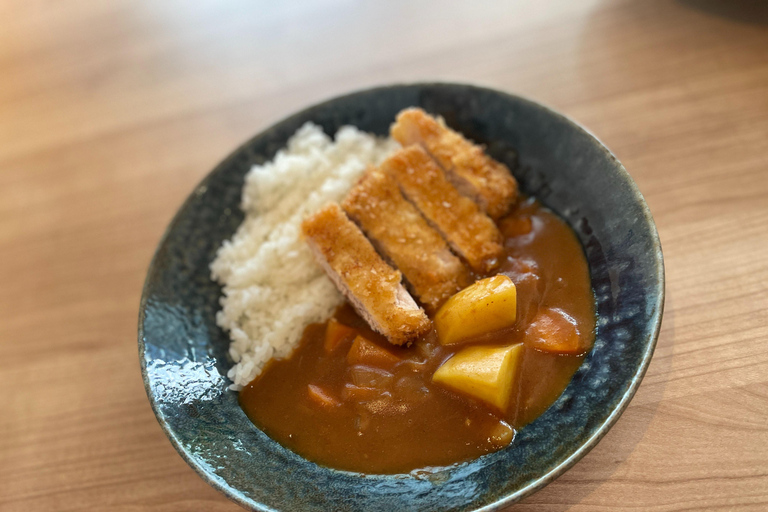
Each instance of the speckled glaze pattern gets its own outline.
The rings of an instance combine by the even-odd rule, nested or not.
[[[159,422],[179,453],[206,481],[246,508],[263,511],[375,511],[496,510],[517,501],[552,481],[591,449],[617,419],[633,395],[648,366],[660,328],[664,293],[663,261],[657,232],[644,200],[622,165],[595,137],[569,119],[534,102],[486,88],[455,84],[413,84],[383,87],[350,94],[316,105],[280,122],[238,148],[199,185],[178,212],[161,241],[148,272],[140,308],[139,329],[140,360],[146,391]],[[368,475],[332,470],[310,462],[279,445],[254,426],[239,407],[236,393],[227,389],[228,337],[214,324],[221,288],[210,280],[208,267],[222,241],[231,236],[243,218],[238,207],[244,176],[252,165],[270,160],[304,122],[314,121],[330,134],[346,123],[383,136],[399,110],[409,106],[419,106],[432,113],[442,115],[449,125],[486,146],[491,155],[511,166],[524,191],[536,196],[573,226],[586,252],[597,302],[598,319],[596,344],[560,398],[537,420],[521,430],[510,447],[466,463],[418,475]]]

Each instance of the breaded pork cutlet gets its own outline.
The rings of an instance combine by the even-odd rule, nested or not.
[[[440,232],[452,249],[465,259],[473,270],[482,273],[488,273],[498,266],[503,251],[501,234],[492,220],[480,210],[476,203],[460,194],[448,180],[443,171],[421,146],[413,145],[399,151],[384,161],[380,166],[381,170],[395,177],[405,197],[417,207],[432,226]]]
[[[429,311],[435,312],[451,296],[470,284],[469,274],[465,266],[451,251],[439,233],[429,226],[416,208],[404,198],[394,177],[371,167],[343,201],[342,206],[347,213],[362,229],[375,246],[403,273],[413,293]]]
[[[403,145],[422,144],[446,172],[448,177],[461,193],[472,199],[491,217],[497,219],[506,214],[517,198],[518,190],[517,183],[507,167],[486,155],[482,148],[474,144],[458,133],[447,127],[441,118],[434,118],[419,108],[409,108],[400,112],[391,128],[391,136]]]
[[[332,202],[302,222],[302,231],[316,259],[359,314],[365,319],[372,328],[386,337],[392,344],[401,345],[414,341],[431,329],[430,321],[401,283],[401,274],[384,262],[357,226],[347,217],[338,204]]]

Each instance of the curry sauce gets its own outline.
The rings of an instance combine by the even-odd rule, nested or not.
[[[335,346],[325,346],[327,323],[310,325],[290,358],[270,361],[261,375],[240,392],[240,402],[248,417],[274,440],[310,460],[333,468],[368,473],[399,473],[462,462],[505,447],[512,441],[515,432],[545,411],[563,391],[595,339],[595,303],[585,256],[577,239],[565,223],[534,200],[528,198],[497,223],[504,237],[505,258],[498,272],[509,276],[517,288],[517,321],[512,329],[489,334],[470,343],[507,346],[522,343],[522,356],[506,411],[497,410],[485,403],[432,382],[435,369],[468,344],[440,345],[433,330],[408,347],[394,347],[372,329],[346,304],[334,313],[334,321],[353,330]],[[540,351],[541,333],[536,323],[548,311],[562,312],[573,324],[581,349],[578,354]],[[372,343],[370,348],[381,351],[376,359],[357,358],[360,349],[356,334]]]

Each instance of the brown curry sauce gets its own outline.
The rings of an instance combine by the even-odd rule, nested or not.
[[[367,473],[401,473],[423,468],[455,464],[505,447],[512,439],[512,427],[517,430],[543,413],[563,391],[594,341],[595,323],[595,302],[584,252],[574,234],[564,222],[533,199],[527,199],[499,223],[507,256],[498,271],[510,277],[517,287],[517,320],[514,328],[473,341],[489,345],[526,344],[508,409],[502,413],[475,399],[444,388],[430,381],[433,373],[447,359],[467,344],[441,346],[433,331],[407,349],[393,346],[367,326],[347,304],[338,309],[333,317],[400,358],[378,367],[348,364],[347,355],[353,339],[347,339],[329,354],[323,346],[326,324],[309,325],[291,358],[269,362],[260,376],[240,392],[240,403],[249,418],[273,439],[309,460],[334,468]],[[551,354],[537,350],[530,325],[540,308],[558,308],[574,320],[584,352],[580,355]]]

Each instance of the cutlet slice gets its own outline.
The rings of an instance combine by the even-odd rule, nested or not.
[[[400,112],[391,128],[391,136],[404,146],[415,144],[422,144],[444,169],[449,179],[460,192],[475,201],[492,219],[497,219],[506,214],[517,198],[518,190],[517,183],[506,166],[486,155],[482,148],[446,126],[442,118],[434,118],[419,108],[409,108]]]
[[[413,145],[399,151],[381,163],[381,170],[395,177],[405,197],[419,209],[430,224],[438,230],[454,250],[467,261],[472,269],[478,272],[487,273],[493,270],[498,264],[503,251],[501,235],[493,221],[481,211],[476,203],[460,194],[448,180],[443,171],[421,146]]]
[[[338,204],[331,203],[302,222],[302,231],[316,259],[359,314],[365,319],[372,328],[386,337],[392,344],[401,345],[414,341],[431,328],[431,323],[427,316],[401,284],[401,274],[384,262],[357,226],[349,220]]]
[[[435,311],[451,296],[470,284],[469,273],[460,260],[452,253],[439,233],[429,226],[416,208],[404,198],[394,177],[371,167],[343,201],[342,206],[351,219],[358,224],[373,243],[404,275],[412,291],[426,307],[428,311]]]

